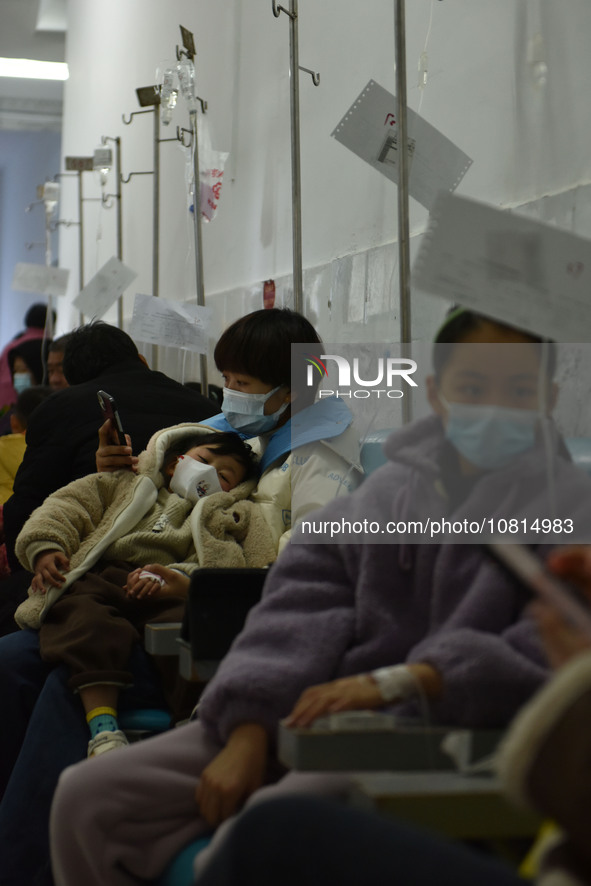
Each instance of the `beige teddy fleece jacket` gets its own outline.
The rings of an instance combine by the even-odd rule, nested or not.
[[[120,558],[126,550],[133,551],[134,537],[149,561],[144,518],[153,509],[155,525],[163,512],[187,509],[184,500],[170,501],[162,494],[165,484],[161,469],[164,454],[177,438],[191,434],[211,434],[213,430],[203,425],[185,423],[158,432],[151,439],[146,450],[140,455],[137,475],[129,471],[94,474],[74,481],[51,495],[33,513],[17,538],[16,553],[25,568],[33,572],[35,559],[42,550],[61,550],[71,563],[61,588],[50,587],[44,595],[29,588],[29,598],[17,608],[15,618],[19,626],[38,628],[50,607],[73,583],[95,565],[110,550]],[[270,540],[266,522],[257,504],[246,500],[256,485],[253,479],[241,484],[229,492],[220,492],[200,500],[190,512],[189,521],[193,545],[188,553],[186,533],[179,532],[177,548],[169,530],[171,557],[183,555],[183,561],[162,563],[189,574],[199,567],[264,567],[275,560],[277,550]],[[155,543],[162,551],[162,539]]]

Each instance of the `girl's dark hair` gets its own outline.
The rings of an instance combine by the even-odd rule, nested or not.
[[[302,359],[302,378],[292,378],[291,365],[291,345],[296,343],[320,345],[321,340],[311,323],[302,314],[286,308],[274,308],[255,311],[236,321],[223,332],[215,347],[214,357],[217,368],[222,372],[227,371],[247,374],[274,387],[285,385],[298,392],[297,401],[292,404],[292,412],[311,404],[315,397],[315,387],[306,387],[304,377],[305,364]]]
[[[11,374],[14,374],[14,364],[17,357],[21,357],[26,364],[28,369],[33,375],[35,385],[41,385],[44,379],[44,364],[46,360],[47,352],[49,345],[48,341],[44,341],[40,338],[36,338],[21,343],[12,348],[8,354],[8,360]]]
[[[499,321],[495,319],[455,305],[448,310],[446,317],[435,338],[433,352],[433,364],[436,377],[440,376],[452,353],[455,345],[464,341],[468,335],[486,323],[491,323],[502,329],[506,329],[524,336],[533,343],[539,345],[545,344],[547,348],[547,373],[549,378],[553,377],[556,367],[556,342],[536,336],[529,332]]]
[[[242,440],[238,434],[230,432],[214,432],[204,435],[199,435],[192,432],[177,440],[166,450],[163,458],[162,469],[163,473],[180,455],[186,454],[190,449],[199,446],[214,446],[217,453],[221,455],[229,455],[235,457],[245,469],[245,475],[242,482],[258,476],[259,472],[258,462],[250,446]]]

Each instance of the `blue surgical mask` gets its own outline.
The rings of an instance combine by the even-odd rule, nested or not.
[[[21,373],[16,372],[13,376],[13,386],[18,395],[33,385],[29,373],[25,372]]]
[[[235,430],[255,435],[271,430],[276,427],[279,419],[289,404],[285,403],[273,413],[266,415],[264,409],[266,402],[283,386],[279,385],[267,393],[259,394],[247,393],[224,388],[222,410],[228,422]]]
[[[448,410],[448,418],[445,435],[459,453],[473,465],[486,470],[492,470],[503,467],[520,455],[533,447],[535,442],[536,424],[540,417],[538,411],[525,409],[503,407],[495,405],[468,404],[453,402],[449,403],[439,394],[440,399]]]

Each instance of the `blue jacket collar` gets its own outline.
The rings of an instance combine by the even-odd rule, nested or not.
[[[296,448],[311,443],[340,436],[352,422],[352,414],[342,399],[334,397],[319,400],[310,406],[297,413],[271,436],[260,463],[261,472],[265,471],[270,465]],[[220,431],[235,432],[222,413],[208,419],[202,423]],[[241,439],[250,439],[247,435],[240,433]]]

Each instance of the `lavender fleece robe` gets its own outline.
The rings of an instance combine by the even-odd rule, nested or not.
[[[288,714],[302,691],[308,686],[400,662],[429,662],[443,675],[444,692],[431,711],[438,722],[468,727],[503,727],[547,677],[547,663],[532,623],[524,612],[528,595],[475,544],[291,544],[274,566],[267,581],[263,600],[253,609],[242,632],[203,695],[198,716],[214,739],[225,742],[235,726],[246,721],[262,722],[273,736],[278,720]],[[333,502],[312,516],[320,519],[387,520],[408,519],[420,513],[449,514],[439,482],[439,457],[444,439],[439,419],[430,416],[390,436],[384,448],[390,461],[370,476],[354,494]],[[482,478],[452,514],[457,520],[481,514],[506,516],[508,504],[529,507],[529,514],[543,516],[549,513],[546,497],[546,464],[542,452],[519,459],[502,472],[493,472]],[[574,518],[575,524],[591,526],[591,480],[564,458],[556,458],[556,492],[559,512]]]

